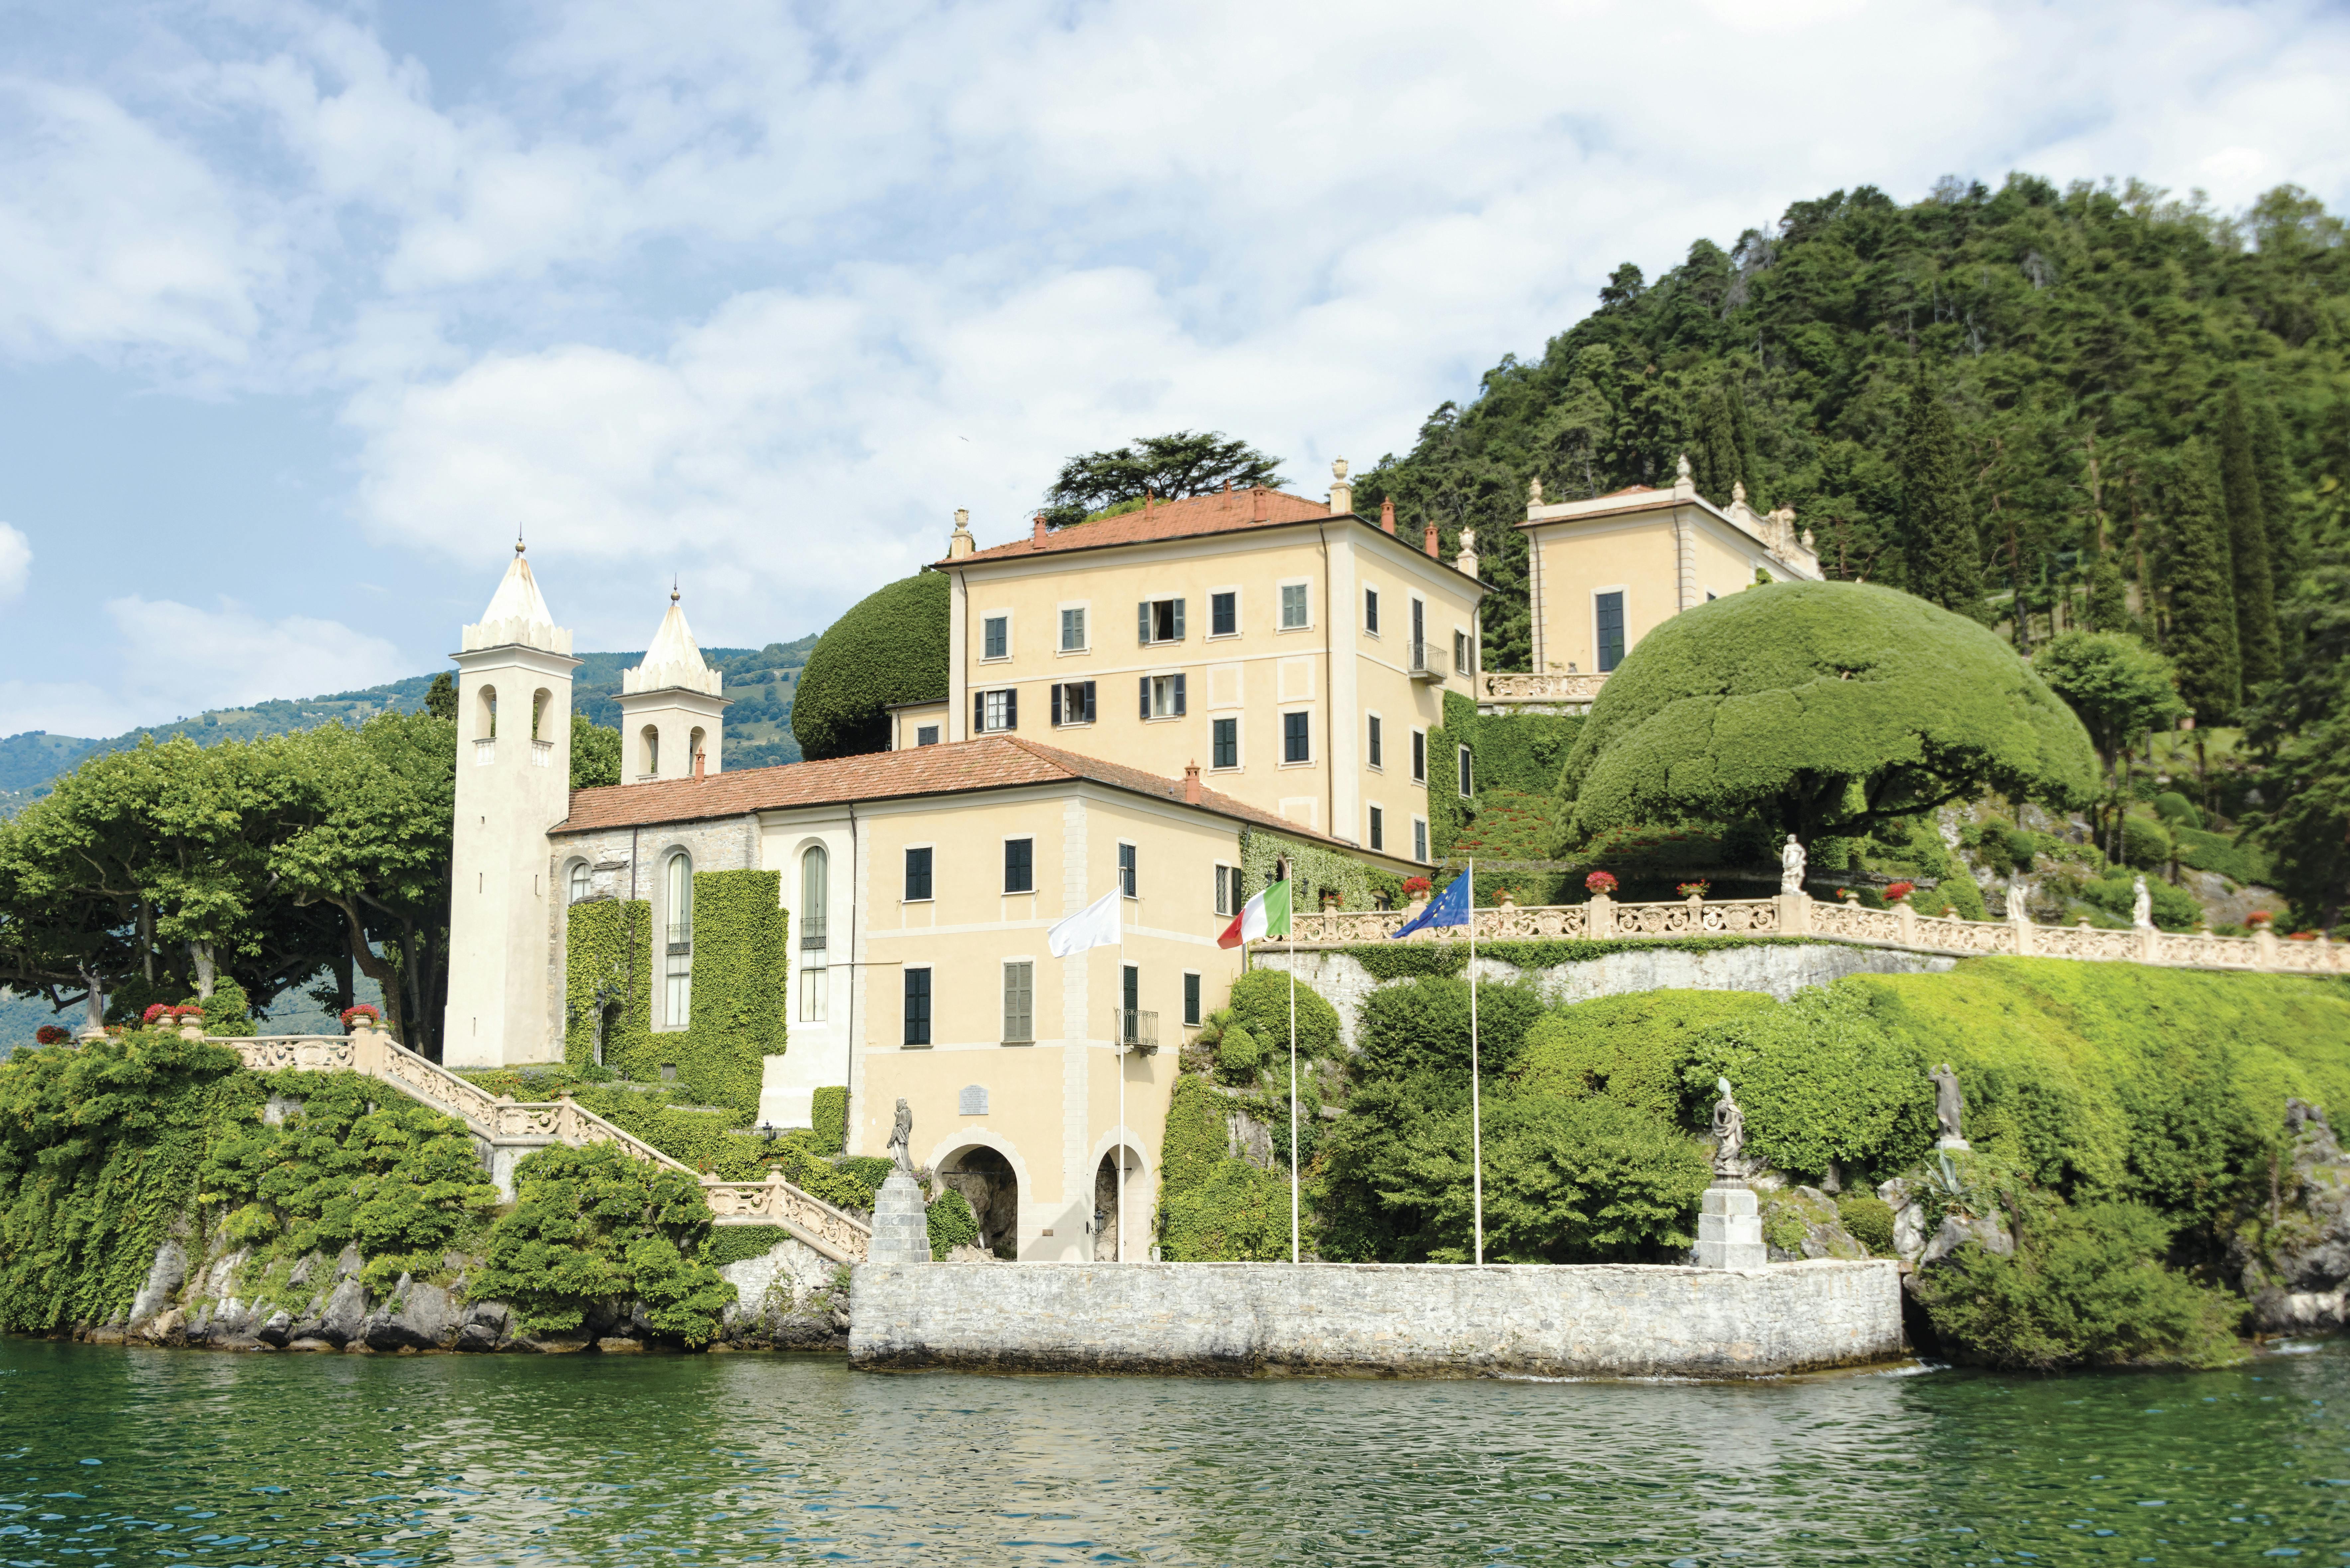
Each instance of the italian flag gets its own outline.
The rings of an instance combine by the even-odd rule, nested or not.
[[[1249,941],[1285,936],[1291,931],[1291,885],[1286,881],[1274,882],[1247,902],[1217,940],[1220,947],[1229,949]]]

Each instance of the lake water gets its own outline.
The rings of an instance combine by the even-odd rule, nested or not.
[[[0,1564],[622,1563],[2088,1563],[2350,1560],[2350,1347],[2326,1344],[2225,1373],[2020,1379],[1956,1372],[1856,1376],[1739,1386],[1521,1382],[1218,1381],[850,1374],[839,1360],[740,1355],[645,1358],[252,1356],[0,1341]]]

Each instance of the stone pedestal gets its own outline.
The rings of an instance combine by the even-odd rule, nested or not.
[[[1755,1192],[1742,1182],[1727,1183],[1719,1181],[1703,1193],[1694,1262],[1698,1267],[1721,1269],[1761,1269],[1767,1263],[1767,1251],[1762,1236]]]
[[[1938,1138],[1935,1147],[1939,1151],[1961,1152],[1971,1152],[1971,1144],[1962,1137],[1946,1137]]]
[[[901,1170],[888,1177],[877,1195],[872,1237],[868,1255],[868,1262],[889,1263],[931,1262],[926,1206],[920,1183]]]

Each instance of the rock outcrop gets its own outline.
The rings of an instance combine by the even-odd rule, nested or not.
[[[2241,1220],[2230,1243],[2228,1261],[2239,1290],[2251,1304],[2250,1327],[2263,1334],[2338,1329],[2350,1325],[2350,1158],[2341,1147],[2323,1110],[2295,1098],[2287,1101],[2287,1151],[2280,1157],[2268,1201]]]

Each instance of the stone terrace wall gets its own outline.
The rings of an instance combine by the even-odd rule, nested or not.
[[[1744,1272],[1661,1266],[1396,1265],[1227,1263],[952,1265],[864,1263],[855,1269],[851,1295],[850,1362],[863,1368],[1223,1375],[1490,1376],[1746,1377],[1891,1359],[1905,1353],[1897,1262],[1818,1260]]]

